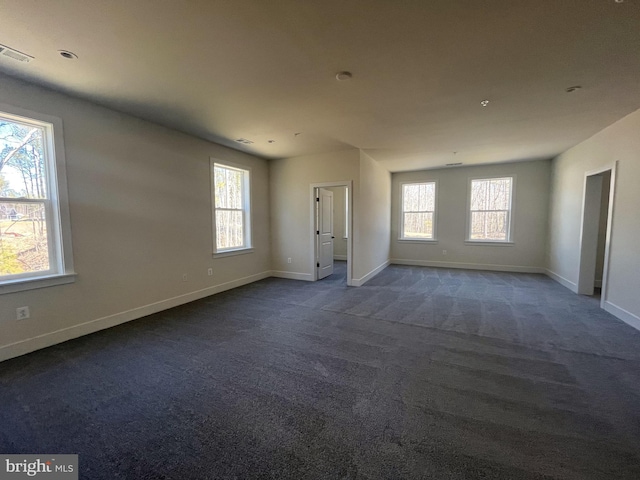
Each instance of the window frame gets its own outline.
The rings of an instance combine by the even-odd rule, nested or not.
[[[401,182],[399,191],[400,199],[400,223],[399,228],[398,241],[405,242],[432,243],[438,243],[437,232],[438,190],[438,180],[429,180],[427,181],[411,181]],[[414,212],[405,212],[404,207],[404,185],[420,185],[423,184],[434,184],[434,204],[433,217],[432,238],[404,237],[404,221],[405,213],[429,213],[429,210]]]
[[[252,203],[251,187],[252,175],[251,168],[248,166],[227,161],[222,161],[212,157],[210,159],[210,171],[212,215],[213,253],[214,258],[251,253],[254,251],[252,238],[252,219],[251,221]],[[216,214],[217,210],[236,211],[241,209],[217,208],[215,200],[215,166],[228,169],[243,172],[242,189],[243,237],[243,246],[223,249],[218,249],[217,244],[217,233]]]
[[[465,244],[472,245],[514,246],[514,232],[513,211],[515,207],[516,179],[516,174],[509,174],[507,175],[497,175],[477,177],[469,177],[467,188],[467,219]],[[471,203],[472,185],[473,181],[506,179],[511,179],[511,189],[509,199],[509,208],[507,212],[507,238],[504,240],[482,239],[471,239],[471,220],[472,216]],[[491,211],[489,210],[473,210],[476,211]]]
[[[63,122],[60,118],[24,109],[11,105],[0,103],[0,117],[10,122],[42,128],[44,132],[43,145],[45,152],[45,167],[47,199],[27,199],[19,198],[13,199],[15,203],[43,203],[45,207],[50,268],[45,271],[30,272],[0,276],[0,294],[11,293],[38,288],[71,283],[75,280],[72,251],[71,228],[66,170],[66,160],[64,142]],[[12,200],[7,197],[3,197],[2,204]]]

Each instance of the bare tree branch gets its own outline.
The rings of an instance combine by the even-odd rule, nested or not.
[[[16,153],[25,146],[31,141],[33,136],[38,130],[37,128],[33,128],[33,129],[29,131],[27,135],[23,138],[19,146],[18,146],[8,153],[4,158],[0,158],[0,171]]]

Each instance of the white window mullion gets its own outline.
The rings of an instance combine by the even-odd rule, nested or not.
[[[0,294],[71,282],[73,275],[70,226],[66,181],[62,122],[59,118],[28,111],[7,105],[0,105],[0,152],[11,152],[11,156],[1,159],[4,188],[0,193]]]
[[[214,254],[246,250],[251,249],[250,234],[250,204],[249,179],[250,171],[238,166],[222,164],[211,159],[212,200],[213,204],[213,216]]]
[[[426,182],[424,183],[411,183],[401,184],[400,192],[401,198],[400,233],[399,240],[434,241],[436,232],[436,182]]]
[[[511,212],[513,201],[513,194],[514,176],[496,178],[480,179],[471,179],[469,185],[469,200],[467,240],[471,242],[477,241],[482,242],[510,242],[512,237],[511,230]]]

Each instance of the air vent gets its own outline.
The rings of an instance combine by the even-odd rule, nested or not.
[[[234,141],[247,145],[255,143],[254,142],[244,138],[240,138]]]
[[[11,48],[4,45],[0,45],[0,56],[8,57],[15,60],[25,63],[29,63],[34,57],[29,56]]]

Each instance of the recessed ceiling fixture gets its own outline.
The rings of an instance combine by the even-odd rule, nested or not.
[[[244,138],[240,138],[235,140],[236,142],[241,143],[246,145],[253,144],[254,142]]]
[[[486,99],[480,102],[480,103],[483,107],[487,107],[489,103],[489,100],[486,100]]]
[[[617,3],[622,3],[625,1],[623,0],[614,0],[616,4]]]
[[[462,162],[457,162],[455,163],[449,163],[445,165],[447,166],[459,166],[463,164]]]
[[[268,143],[271,144],[275,143],[275,140],[268,140]]]
[[[75,53],[65,50],[59,50],[58,52],[63,58],[70,59],[77,59],[78,57]]]
[[[578,85],[576,86],[572,86],[565,89],[567,90],[564,90],[568,93],[571,93],[581,89],[582,87]]]
[[[346,71],[343,71],[336,74],[336,79],[339,81],[346,81],[351,79],[352,78],[352,74],[350,72]]]
[[[0,56],[6,57],[25,63],[29,63],[35,57],[30,56],[11,48],[4,45],[0,45]]]

